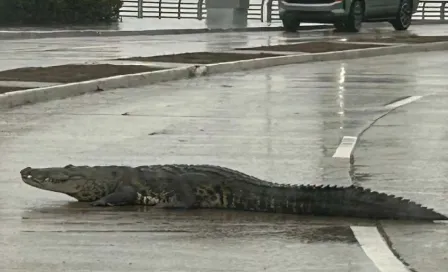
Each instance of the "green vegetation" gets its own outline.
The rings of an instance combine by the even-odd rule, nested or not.
[[[0,0],[0,25],[25,25],[74,24],[88,24],[104,22],[116,22],[119,18],[119,10],[122,5],[122,0]]]

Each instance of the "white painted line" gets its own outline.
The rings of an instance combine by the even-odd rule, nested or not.
[[[448,220],[434,220],[433,222],[437,224],[448,224]]]
[[[340,144],[336,150],[332,157],[335,158],[350,158],[357,141],[357,137],[351,136],[344,136]],[[422,96],[412,96],[404,99],[399,100],[385,106],[383,106],[387,109],[392,110],[396,108],[400,107],[413,102],[422,98]],[[381,116],[382,118],[385,114]]]
[[[387,105],[384,107],[387,108],[391,109],[400,107],[413,102],[422,98],[422,96],[413,96],[406,98],[395,102]]]
[[[376,227],[360,226],[350,226],[353,232],[355,237],[358,241],[366,254],[372,261],[380,272],[409,272],[405,265],[399,260],[396,257],[389,248],[381,235],[378,231]]]
[[[357,137],[349,136],[344,136],[340,144],[332,157],[335,158],[350,158],[357,141]]]

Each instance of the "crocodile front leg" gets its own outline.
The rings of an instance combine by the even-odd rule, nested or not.
[[[110,194],[105,196],[98,200],[91,202],[90,205],[95,206],[118,206],[131,205],[135,204],[138,198],[138,194],[136,190],[131,186],[125,185],[126,186],[122,186],[118,187],[116,191]]]

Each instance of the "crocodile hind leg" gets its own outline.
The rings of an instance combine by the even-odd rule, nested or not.
[[[116,191],[97,200],[90,203],[90,205],[95,206],[118,206],[131,205],[135,203],[137,201],[138,197],[137,191],[132,187],[130,186],[119,186]]]
[[[170,189],[175,193],[177,202],[173,203],[169,203],[168,205],[163,205],[163,208],[180,208],[189,209],[194,207],[197,201],[195,190],[200,184],[206,184],[209,179],[206,175],[198,173],[187,173],[181,175],[174,180],[170,185]]]

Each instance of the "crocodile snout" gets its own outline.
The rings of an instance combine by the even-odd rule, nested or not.
[[[31,173],[32,169],[31,167],[27,167],[23,169],[20,172],[20,173],[22,177],[22,178],[31,179],[32,177]]]

